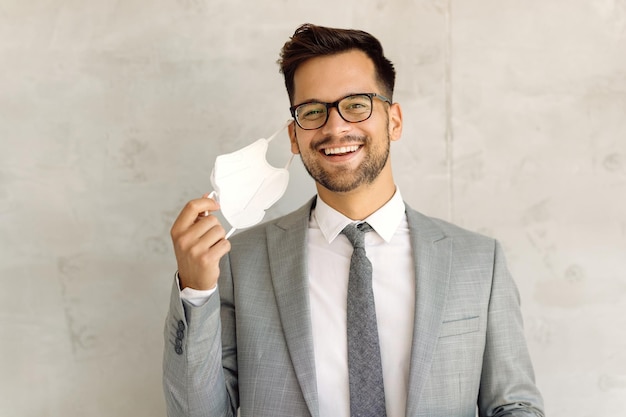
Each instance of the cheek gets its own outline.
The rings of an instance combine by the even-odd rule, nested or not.
[[[301,154],[308,151],[310,146],[313,139],[312,135],[308,134],[308,131],[304,131],[300,130],[296,136],[295,130],[290,136],[291,148],[291,152],[294,154]]]

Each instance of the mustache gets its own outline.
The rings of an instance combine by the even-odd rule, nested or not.
[[[357,135],[346,135],[337,139],[331,136],[327,136],[314,143],[311,143],[312,148],[318,150],[318,149],[327,147],[327,145],[331,144],[335,145],[348,144],[356,144],[354,143],[363,144],[368,143],[369,139],[366,135],[361,136]]]

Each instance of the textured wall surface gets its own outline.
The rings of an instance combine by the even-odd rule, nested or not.
[[[405,120],[404,138],[392,146],[396,180],[406,200],[417,209],[501,239],[520,289],[529,345],[550,417],[621,415],[626,407],[626,101],[626,0],[325,1],[318,2],[174,0],[141,1],[0,0],[0,341],[0,416],[165,416],[161,385],[162,330],[175,264],[169,239],[169,227],[185,201],[210,191],[209,174],[215,157],[273,132],[289,117],[288,102],[275,62],[280,48],[299,23],[307,22],[368,30],[380,38],[399,71],[395,99],[403,105]],[[314,192],[312,183],[296,159],[288,192],[269,214],[274,217],[297,207]],[[272,143],[270,161],[282,166],[290,155],[286,133]],[[248,117],[240,110],[253,108]]]

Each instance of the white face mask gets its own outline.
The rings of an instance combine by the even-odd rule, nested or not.
[[[217,156],[210,180],[214,189],[209,198],[217,197],[221,209],[221,213],[232,227],[226,236],[227,239],[235,230],[252,226],[262,221],[266,210],[279,200],[286,190],[289,180],[289,167],[293,158],[293,154],[284,168],[277,168],[270,165],[266,159],[266,154],[269,143],[293,121],[289,120],[284,126],[267,139],[262,138],[243,148],[231,153]]]

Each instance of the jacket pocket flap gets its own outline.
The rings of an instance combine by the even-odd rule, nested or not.
[[[469,317],[455,320],[445,321],[442,323],[439,336],[440,338],[464,334],[478,331],[480,323],[480,316],[472,316],[474,317]]]

